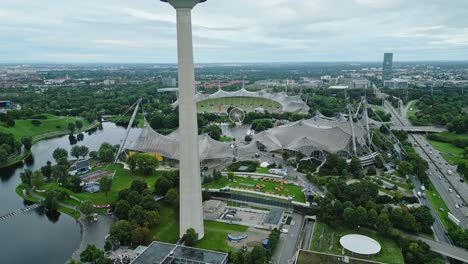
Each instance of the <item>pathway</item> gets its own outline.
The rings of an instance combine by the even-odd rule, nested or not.
[[[0,216],[0,221],[2,221],[14,216],[24,213],[37,208],[41,206],[41,205],[36,203],[36,204],[22,208],[10,213],[6,214],[2,216]]]

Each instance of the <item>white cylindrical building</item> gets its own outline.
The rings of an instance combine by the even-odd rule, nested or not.
[[[179,96],[179,120],[180,142],[179,144],[180,158],[180,221],[179,236],[182,237],[186,233],[187,229],[192,228],[198,233],[200,239],[204,237],[202,198],[201,186],[200,165],[198,146],[198,133],[197,114],[195,92],[195,83],[191,15],[191,10],[197,4],[207,0],[161,0],[169,3],[176,9],[177,19],[178,62]]]

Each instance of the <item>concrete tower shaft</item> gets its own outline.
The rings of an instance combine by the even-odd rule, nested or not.
[[[197,4],[207,0],[161,0],[169,3],[176,9],[177,19],[178,61],[179,97],[179,120],[180,142],[180,220],[179,236],[181,237],[186,233],[187,229],[192,228],[198,233],[200,239],[204,237],[202,198],[201,185],[200,164],[198,146],[198,132],[197,115],[195,91],[195,81],[193,51],[191,15],[191,9]]]

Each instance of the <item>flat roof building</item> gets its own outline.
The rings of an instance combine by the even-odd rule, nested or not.
[[[154,241],[136,258],[130,263],[133,264],[182,264],[190,263],[205,264],[227,264],[228,260],[228,254],[220,252],[212,251],[201,249],[172,244],[165,243]]]

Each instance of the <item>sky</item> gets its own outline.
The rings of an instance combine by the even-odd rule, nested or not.
[[[194,8],[192,18],[195,63],[247,62],[307,62],[340,61],[382,61],[384,52],[394,52],[394,61],[468,60],[468,0],[210,0]],[[154,0],[1,0],[0,11],[0,63],[48,62],[111,63],[173,63],[177,62],[175,11],[169,4]]]

